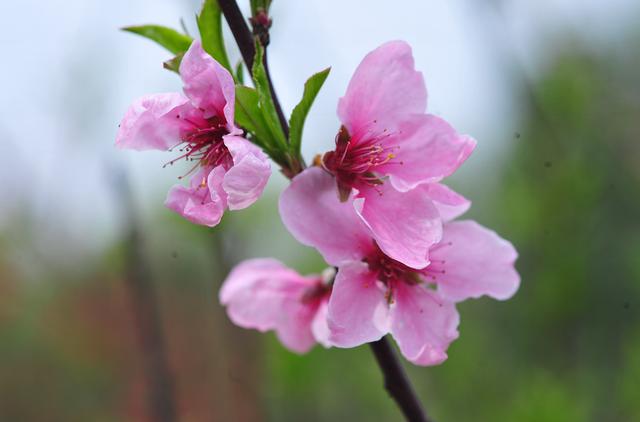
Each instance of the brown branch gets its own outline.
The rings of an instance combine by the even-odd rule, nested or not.
[[[245,63],[251,74],[255,53],[255,48],[252,34],[235,0],[218,0],[219,5],[235,39]]]
[[[383,372],[385,388],[401,409],[407,421],[412,422],[430,422],[409,380],[392,348],[387,339],[383,337],[379,340],[370,344],[377,362]]]

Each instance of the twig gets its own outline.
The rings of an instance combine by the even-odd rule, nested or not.
[[[430,422],[426,415],[418,398],[408,378],[387,339],[383,337],[379,340],[370,344],[377,362],[383,372],[385,388],[401,409],[408,422]]]
[[[255,54],[255,48],[252,34],[235,0],[218,0],[220,8],[230,28],[245,63],[250,73],[251,73]]]

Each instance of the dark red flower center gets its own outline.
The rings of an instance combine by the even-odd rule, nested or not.
[[[301,299],[302,303],[309,304],[317,303],[319,302],[331,293],[332,287],[332,283],[328,283],[321,279],[318,279],[317,283],[309,287],[305,290]]]
[[[342,125],[335,139],[336,145],[335,151],[326,152],[322,158],[322,166],[329,172],[335,176],[342,199],[346,200],[352,188],[364,185],[376,186],[382,183],[381,176],[376,173],[376,168],[391,161],[396,157],[393,151],[398,147],[385,145],[386,136],[379,136],[366,139],[354,139]]]
[[[193,168],[180,178],[184,177],[191,173],[199,166],[208,166],[213,167],[222,166],[226,169],[232,168],[233,162],[231,155],[223,141],[223,137],[229,133],[226,127],[224,119],[215,116],[206,120],[206,125],[199,125],[185,118],[184,120],[191,124],[193,129],[184,135],[180,144],[176,147],[181,155],[165,164],[164,167],[171,165],[180,160],[196,162]],[[177,118],[182,118],[178,114]]]
[[[389,286],[395,282],[403,282],[414,285],[422,282],[420,275],[416,270],[401,263],[389,257],[380,249],[378,245],[374,243],[376,249],[363,260],[368,266],[371,272],[376,274],[378,280],[382,281],[385,285]]]
[[[423,283],[426,287],[435,289],[435,284],[439,276],[445,273],[444,267],[445,261],[432,259],[428,267],[418,270],[407,266],[402,263],[387,256],[374,242],[375,249],[370,255],[363,260],[368,266],[370,271],[376,275],[376,279],[382,282],[386,287],[385,298],[391,304],[394,300],[394,291],[398,283],[405,283],[413,286]],[[451,246],[451,242],[438,244],[436,247]],[[432,251],[436,248],[431,248]]]

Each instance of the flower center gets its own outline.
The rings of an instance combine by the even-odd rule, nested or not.
[[[363,139],[354,140],[345,127],[342,125],[335,139],[336,145],[335,151],[326,152],[322,158],[322,166],[337,178],[339,189],[349,189],[363,184],[373,186],[383,183],[380,176],[375,173],[376,167],[388,163],[396,157],[393,151],[398,148],[394,146],[387,146],[384,142],[386,135]]]
[[[370,271],[376,274],[376,278],[384,284],[386,288],[385,297],[388,304],[394,303],[394,292],[398,283],[405,283],[414,286],[425,282],[420,273],[416,270],[405,265],[404,264],[389,257],[381,251],[377,244],[374,241],[375,251],[363,260],[368,266]]]
[[[377,279],[381,281],[388,286],[396,282],[404,282],[412,285],[421,283],[422,280],[416,270],[401,263],[387,256],[374,241],[375,251],[363,260],[363,261],[367,263],[371,272],[377,273]]]
[[[185,134],[182,138],[182,143],[178,145],[178,151],[183,154],[163,165],[165,167],[183,159],[186,161],[196,162],[194,166],[184,175],[179,178],[185,177],[193,172],[199,166],[209,166],[213,167],[222,166],[226,169],[232,168],[233,162],[232,157],[224,143],[223,136],[229,133],[222,118],[215,116],[206,120],[206,125],[199,125],[188,119],[183,119],[192,125],[193,129]],[[178,114],[177,118],[182,118]]]
[[[332,284],[326,282],[321,279],[318,279],[318,282],[311,286],[306,289],[303,294],[301,298],[302,303],[307,304],[318,302],[324,298],[331,293],[332,288]]]

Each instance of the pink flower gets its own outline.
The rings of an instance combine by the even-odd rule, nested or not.
[[[444,204],[464,212],[469,205],[469,201],[437,183],[445,177],[452,174],[466,159],[475,148],[475,141],[469,137],[459,135],[447,122],[433,115],[425,114],[427,95],[422,73],[416,71],[410,47],[404,42],[397,41],[384,44],[367,55],[357,69],[349,84],[346,94],[339,100],[338,113],[342,125],[336,138],[336,149],[324,154],[322,161],[323,168],[335,176],[341,200],[346,200],[352,191],[356,192],[354,204],[359,215],[372,232],[377,243],[386,254],[413,268],[422,268],[428,264],[428,248],[440,240],[442,227],[437,205],[433,202],[444,198],[454,202]],[[418,192],[413,189],[422,184],[434,184],[433,188]],[[429,195],[432,189],[438,191],[435,195]],[[396,242],[396,238],[402,238],[404,242]]]
[[[219,295],[221,303],[226,306],[229,317],[235,324],[244,328],[253,328],[263,332],[273,329],[282,343],[291,350],[298,353],[307,352],[317,341],[327,347],[329,332],[326,321],[327,304],[331,289],[324,276],[302,276],[273,259],[251,259],[243,262],[236,266],[224,282]]]
[[[155,149],[172,151],[179,146],[179,156],[166,164],[171,165],[182,159],[195,163],[187,174],[193,174],[189,186],[176,185],[169,192],[165,205],[194,223],[215,227],[220,221],[226,208],[233,210],[246,208],[259,198],[270,175],[270,165],[264,153],[257,147],[241,136],[242,132],[234,124],[235,90],[233,78],[226,70],[202,49],[199,41],[194,41],[184,56],[179,69],[184,85],[184,95],[177,93],[154,94],[140,98],[132,104],[122,120],[116,140],[117,147],[139,150]]]
[[[341,203],[335,195],[333,177],[317,167],[308,170],[296,177],[280,198],[280,212],[284,223],[291,233],[302,243],[316,248],[329,264],[339,267],[328,306],[327,320],[330,331],[329,342],[337,347],[352,347],[376,340],[388,333],[392,334],[406,359],[420,365],[439,364],[447,358],[446,350],[451,342],[457,338],[459,317],[454,304],[469,298],[485,295],[502,300],[511,297],[519,286],[519,275],[513,267],[517,254],[513,246],[493,232],[471,221],[449,222],[444,225],[442,239],[428,250],[431,261],[425,268],[417,270],[394,259],[384,252],[365,225],[353,210],[354,194]],[[427,185],[417,188],[420,192],[432,188]],[[405,240],[400,236],[397,241],[401,243]]]

